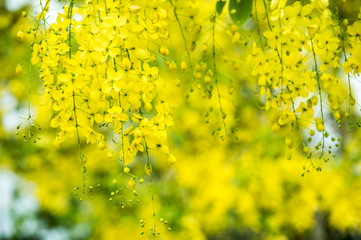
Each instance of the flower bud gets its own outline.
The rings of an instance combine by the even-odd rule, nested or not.
[[[25,33],[22,31],[18,31],[17,33],[17,37],[18,41],[23,42],[21,41],[25,41],[24,40]]]
[[[23,68],[22,64],[18,64],[16,68],[16,72],[19,76],[20,75],[22,74],[24,69]]]
[[[129,180],[128,183],[128,184],[130,188],[134,188],[136,186],[136,182],[134,178],[133,178]]]
[[[317,32],[319,28],[318,25],[311,25],[308,30],[309,35],[312,39],[316,33]]]
[[[176,159],[174,155],[172,154],[170,154],[167,159],[168,163],[170,166],[175,164],[176,163]]]

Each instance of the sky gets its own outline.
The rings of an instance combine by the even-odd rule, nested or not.
[[[42,1],[44,6],[46,0],[6,0],[6,5],[7,9],[11,11],[15,11],[27,5],[31,5],[35,12],[36,13],[40,12],[41,8],[40,4],[39,6],[39,1]],[[57,13],[61,11],[62,9],[62,4],[57,1],[59,0],[51,0],[50,2],[49,9],[49,13],[52,13],[48,15],[49,19],[48,20],[49,23],[55,22],[56,20]]]

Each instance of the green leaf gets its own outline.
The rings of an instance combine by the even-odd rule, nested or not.
[[[252,4],[253,0],[230,0],[229,3],[229,13],[232,20],[236,25],[241,26],[242,26],[245,21],[250,17],[252,10]]]
[[[216,10],[219,16],[221,14],[226,3],[226,1],[222,0],[218,0],[216,4]]]

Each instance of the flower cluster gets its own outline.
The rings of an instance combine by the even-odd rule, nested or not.
[[[175,163],[175,157],[170,154],[166,143],[167,137],[167,127],[173,125],[173,120],[170,115],[171,109],[163,95],[164,85],[158,69],[154,64],[154,56],[149,45],[154,40],[167,38],[167,12],[160,6],[145,1],[138,4],[126,3],[119,1],[94,1],[88,0],[82,5],[77,8],[72,0],[69,5],[64,5],[64,12],[58,15],[56,21],[48,26],[44,24],[45,29],[41,37],[33,44],[31,63],[40,67],[40,76],[43,81],[44,92],[43,96],[52,106],[53,114],[50,120],[50,126],[60,129],[53,144],[60,146],[68,138],[77,138],[82,165],[82,172],[86,174],[86,158],[81,152],[81,140],[86,139],[87,144],[96,144],[102,150],[108,149],[107,158],[113,158],[113,151],[118,152],[124,168],[133,162],[138,152],[159,151],[170,157],[170,163]],[[40,16],[44,16],[48,8],[43,8]],[[114,150],[110,146],[113,142],[119,146]],[[104,127],[112,131],[103,131]]]
[[[281,110],[273,125],[273,129],[277,130],[284,126],[289,126],[293,133],[303,128],[312,128],[321,134],[315,135],[314,130],[307,139],[309,143],[316,141],[314,150],[310,151],[309,144],[303,141],[304,150],[310,159],[313,153],[320,158],[324,157],[327,161],[326,153],[332,154],[331,150],[334,146],[338,146],[338,143],[327,145],[326,141],[332,128],[326,126],[328,113],[332,114],[335,121],[340,123],[342,116],[342,104],[347,100],[352,107],[356,103],[352,96],[351,87],[347,91],[345,82],[338,73],[341,66],[341,59],[346,58],[345,73],[351,72],[353,57],[347,59],[344,42],[345,37],[344,30],[347,21],[341,22],[339,16],[335,16],[328,7],[328,1],[312,1],[306,5],[298,1],[286,7],[286,1],[280,0],[273,0],[269,8],[263,0],[264,14],[254,14],[261,17],[255,19],[259,29],[265,29],[260,37],[260,43],[253,42],[252,51],[248,57],[247,62],[252,71],[253,75],[257,76],[261,96],[265,96],[265,110],[276,109]],[[292,149],[294,140],[292,136],[286,139],[286,144]],[[259,6],[253,10],[259,13],[261,9]],[[349,27],[348,32],[355,32],[354,28]],[[350,87],[350,75],[347,81]],[[345,115],[350,114],[350,109]]]

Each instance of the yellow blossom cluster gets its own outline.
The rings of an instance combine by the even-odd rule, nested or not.
[[[94,1],[88,0],[79,6],[75,6],[73,1],[63,7],[63,13],[59,13],[55,22],[47,26],[45,20],[43,32],[32,45],[32,54],[31,63],[39,66],[44,89],[43,99],[52,105],[53,112],[50,122],[51,127],[59,129],[54,144],[59,147],[67,138],[77,137],[80,155],[82,159],[80,145],[83,137],[88,144],[97,144],[100,150],[108,149],[107,158],[113,158],[113,151],[118,151],[124,166],[131,164],[138,152],[146,152],[150,149],[161,152],[171,157],[171,163],[175,162],[173,155],[169,155],[169,151],[166,143],[167,135],[166,128],[174,123],[170,114],[171,108],[163,96],[164,84],[158,68],[154,64],[154,56],[149,46],[153,40],[168,38],[167,25],[167,13],[162,7],[148,1],[129,2],[115,1]],[[40,21],[44,17],[48,8],[44,7],[38,18]],[[107,145],[115,143],[119,146],[114,150]],[[30,32],[36,34],[37,29],[33,28]],[[84,173],[86,168],[82,166]]]
[[[274,121],[273,128],[275,132],[283,126],[289,126],[293,136],[299,130],[305,128],[312,128],[321,133],[316,136],[310,135],[307,142],[316,141],[316,145],[309,152],[308,143],[302,141],[309,159],[313,154],[321,158],[331,154],[331,149],[336,145],[326,145],[326,139],[333,130],[325,124],[333,121],[327,115],[332,115],[334,120],[338,123],[346,116],[350,115],[351,107],[356,104],[352,94],[349,74],[347,78],[338,72],[345,58],[345,73],[354,72],[357,66],[352,63],[355,53],[346,46],[357,48],[357,42],[350,39],[347,33],[356,35],[357,22],[347,28],[348,21],[342,21],[339,16],[328,7],[328,1],[312,1],[308,3],[302,3],[297,1],[288,6],[285,0],[272,0],[269,7],[265,1],[258,1],[254,4],[255,20],[258,27],[259,40],[253,42],[252,50],[247,59],[247,63],[251,70],[253,75],[257,76],[261,96],[265,96],[265,110],[273,108],[280,111],[278,118]],[[342,108],[344,102],[349,102],[348,110]],[[349,51],[352,56],[348,57],[346,51]],[[292,144],[288,143],[287,145],[292,148]]]

